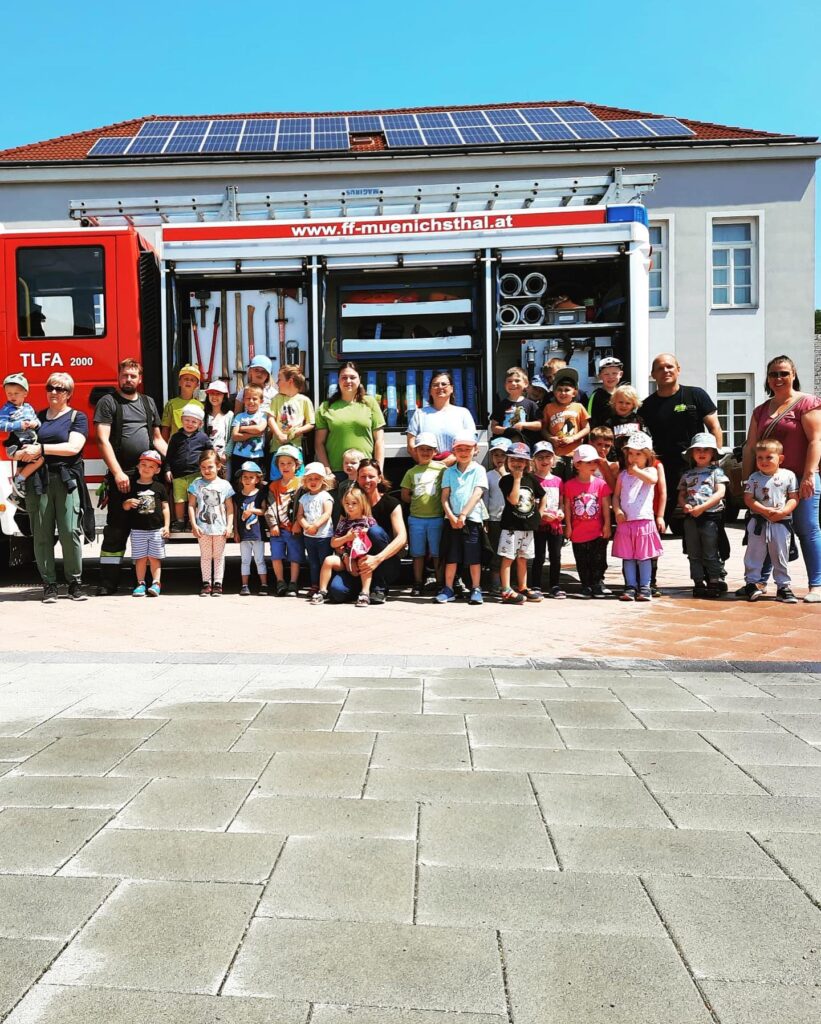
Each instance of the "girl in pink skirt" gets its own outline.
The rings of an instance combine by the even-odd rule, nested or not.
[[[648,602],[652,600],[650,584],[651,580],[652,560],[663,553],[654,517],[654,494],[658,479],[658,471],[653,465],[655,457],[650,436],[638,430],[629,436],[623,447],[626,468],[618,476],[612,502],[617,524],[612,550],[613,555],[623,560],[623,570],[627,586],[620,599],[624,601]]]

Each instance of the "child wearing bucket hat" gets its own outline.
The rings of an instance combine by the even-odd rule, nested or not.
[[[272,377],[273,365],[271,358],[264,354],[254,355],[248,366],[246,374],[246,385],[237,392],[234,413],[241,413],[245,408],[245,393],[248,385],[260,388],[261,392],[261,398],[260,409],[267,417],[270,413],[272,400],[278,392],[277,386]]]
[[[304,555],[304,548],[296,515],[296,501],[302,478],[297,477],[297,471],[301,464],[301,451],[293,445],[281,445],[274,454],[274,461],[280,476],[269,484],[269,505],[265,518],[269,530],[271,559],[276,579],[276,596],[298,597],[298,582],[301,563]],[[289,563],[290,582],[285,582],[284,563],[287,559]]]
[[[530,471],[531,450],[523,442],[514,442],[507,451],[506,458],[507,475],[500,481],[500,489],[505,499],[505,505],[501,519],[501,531],[498,548],[501,559],[501,600],[504,604],[519,605],[527,601],[537,602],[542,600],[541,589],[529,589],[527,579],[527,562],[534,557],[534,533],[539,527],[546,508],[546,493],[540,482]],[[511,586],[512,565],[516,563],[516,589]]]
[[[438,576],[440,542],[444,523],[441,497],[442,477],[446,467],[444,462],[433,461],[438,448],[436,434],[422,431],[415,437],[415,456],[417,463],[406,472],[401,482],[401,500],[410,505],[410,512],[408,520],[409,552],[413,562],[414,583],[411,592],[412,596],[422,596],[426,555],[430,555]]]
[[[659,476],[651,439],[645,432],[635,432],[629,436],[624,445],[625,469],[618,474],[612,503],[617,525],[612,551],[614,556],[622,559],[626,586],[620,600],[646,602],[652,599],[651,584],[652,560],[659,557],[663,552],[655,522],[655,490]]]
[[[334,500],[329,491],[329,486],[333,486],[336,477],[320,462],[312,462],[306,465],[301,479],[303,491],[297,503],[296,524],[301,531],[309,568],[310,582],[308,593],[309,598],[318,591],[321,568],[326,557],[331,555],[331,540],[334,528],[333,522]]]
[[[241,583],[240,596],[250,596],[250,577],[252,560],[256,567],[260,582],[259,596],[268,596],[267,571],[264,552],[263,518],[267,508],[265,496],[261,489],[263,475],[261,467],[253,461],[247,461],[242,464],[239,480],[240,490],[236,497],[236,512],[234,524],[234,540],[239,544],[241,560]]]
[[[213,448],[210,438],[203,430],[204,412],[201,403],[187,403],[180,410],[181,427],[172,436],[169,442],[166,457],[172,483],[175,518],[171,528],[172,533],[186,532],[186,524],[184,519],[189,487],[199,476],[199,460],[202,453]]]
[[[678,486],[678,506],[684,514],[684,534],[693,585],[693,597],[717,599],[727,592],[726,575],[721,549],[726,540],[723,527],[724,496],[729,480],[718,464],[719,456],[717,442],[710,432],[701,432],[694,435],[687,450],[690,468],[683,473]]]
[[[41,425],[34,409],[27,401],[29,389],[28,381],[23,373],[11,373],[4,378],[4,387],[6,401],[0,409],[0,432],[7,432],[9,436],[4,443],[8,456],[13,462],[16,452],[24,445],[37,443],[36,431]],[[25,497],[25,481],[43,465],[44,461],[41,456],[37,460],[25,463],[15,463],[15,471],[12,484],[12,498],[22,501]]]
[[[183,409],[186,405],[195,404],[203,409],[203,403],[195,396],[201,381],[200,369],[195,365],[190,363],[181,367],[178,374],[178,396],[167,401],[163,409],[161,420],[161,432],[164,439],[168,441],[174,432],[180,430],[182,425],[181,418]]]

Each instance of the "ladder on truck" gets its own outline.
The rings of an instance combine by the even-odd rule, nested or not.
[[[296,191],[241,194],[237,185],[228,185],[224,193],[200,196],[165,196],[150,198],[79,200],[70,202],[69,216],[85,226],[99,226],[105,223],[124,222],[136,227],[162,224],[222,221],[298,220],[316,217],[364,217],[443,213],[543,209],[640,203],[644,195],[655,187],[659,176],[653,172],[626,174],[623,168],[617,167],[607,174],[585,177],[454,184],[428,184],[416,186],[366,187],[337,190]]]

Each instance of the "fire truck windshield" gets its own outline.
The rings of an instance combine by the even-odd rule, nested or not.
[[[42,338],[99,337],[105,334],[104,254],[102,246],[76,246],[42,247],[20,247],[17,252],[18,333],[20,339]]]

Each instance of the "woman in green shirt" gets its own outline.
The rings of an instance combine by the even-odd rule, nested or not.
[[[366,394],[356,364],[347,361],[338,371],[338,393],[320,405],[316,412],[315,451],[316,459],[338,474],[342,471],[342,455],[348,448],[356,448],[373,458],[382,466],[384,462],[384,417],[376,399]]]

